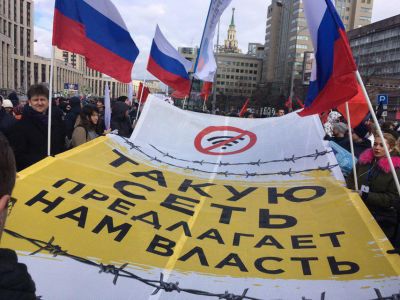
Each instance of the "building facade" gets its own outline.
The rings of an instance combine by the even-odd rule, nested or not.
[[[250,97],[256,89],[261,78],[263,60],[253,55],[233,53],[218,53],[216,56],[218,68],[217,73],[216,90],[217,94],[229,96],[235,96]]]
[[[272,4],[268,7],[267,16],[265,43],[265,54],[262,81],[265,83],[275,83],[279,93],[289,93],[289,87],[295,82],[302,80],[303,76],[304,53],[313,52],[313,45],[309,33],[303,8],[303,4],[301,0],[272,0]],[[373,0],[336,0],[336,7],[340,15],[347,30],[361,27],[370,24],[372,15]]]
[[[363,79],[372,102],[375,102],[379,95],[387,95],[389,100],[388,110],[389,118],[395,119],[396,113],[400,106],[400,15],[398,15],[357,29],[349,31],[348,35],[354,58],[358,66],[359,71]]]
[[[29,82],[28,78],[32,65],[34,39],[33,38],[33,0],[8,0],[0,2],[0,22],[1,58],[1,76],[0,81],[2,90],[10,90],[25,91]]]
[[[348,35],[353,54],[361,74],[366,77],[375,76],[400,79],[400,15],[399,15],[356,29],[349,31]]]

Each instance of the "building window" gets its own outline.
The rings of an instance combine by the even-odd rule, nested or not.
[[[28,1],[27,4],[27,26],[29,26],[30,28],[31,24],[31,5]]]
[[[14,84],[15,89],[18,89],[19,88],[18,81],[18,60],[16,59],[14,59]]]
[[[24,24],[24,16],[23,11],[24,1],[22,0],[20,0],[20,21],[21,25]]]
[[[26,82],[24,81],[26,80],[25,75],[25,68],[24,63],[25,63],[24,61],[20,61],[20,80],[21,88],[24,89],[25,87]]]
[[[29,29],[27,29],[27,56],[30,57],[31,57],[31,37],[30,39],[31,34],[31,30]]]
[[[31,63],[29,62],[27,62],[27,87],[29,88],[31,85]]]
[[[44,64],[42,65],[41,66],[41,82],[44,83],[46,82],[46,65]]]
[[[20,53],[21,56],[24,56],[24,47],[25,49],[24,44],[24,28],[22,27],[20,27]]]
[[[15,56],[17,53],[17,34],[18,30],[17,29],[17,25],[14,25],[14,40],[15,44],[14,51]]]
[[[39,82],[39,74],[38,67],[38,63],[34,63],[34,84],[38,84]]]

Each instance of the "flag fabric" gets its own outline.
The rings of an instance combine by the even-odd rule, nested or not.
[[[203,100],[204,98],[204,101],[207,101],[208,98],[211,93],[213,83],[211,82],[204,82],[202,88],[201,94],[200,95]]]
[[[172,98],[178,99],[182,99],[187,98],[189,94],[186,92],[174,91],[171,95]]]
[[[250,102],[250,99],[247,99],[241,110],[239,114],[239,117],[243,117],[244,115],[247,111],[249,102]]]
[[[144,104],[147,100],[148,97],[150,93],[150,89],[148,87],[144,87],[143,83],[141,82],[140,81],[139,86],[137,96],[140,103]]]
[[[343,24],[331,0],[304,0],[304,9],[315,51],[315,56],[308,95],[305,104],[305,109],[298,114],[305,116],[320,113],[339,106],[349,100],[357,94],[357,81],[354,73],[357,69],[352,54]]]
[[[304,108],[305,106],[304,107],[304,102],[297,97],[296,98],[297,104],[298,104],[300,108]]]
[[[165,84],[176,90],[189,92],[190,88],[190,79],[188,74],[192,67],[192,62],[184,58],[167,40],[162,33],[158,26],[157,26],[151,49],[150,56],[148,61],[147,70]]]
[[[86,58],[86,63],[88,67],[110,76],[122,82],[127,83],[131,81],[131,75],[134,63],[139,53],[139,51],[129,33],[125,23],[113,3],[109,0],[56,0],[55,7],[52,44],[58,48],[82,55]]]
[[[289,96],[286,102],[285,103],[285,107],[289,109],[291,109],[293,105],[291,97]]]
[[[348,103],[351,122],[351,126],[352,128],[356,128],[365,118],[369,113],[369,108],[364,95],[362,91],[362,89],[360,85],[358,85],[358,92]],[[346,109],[346,105],[344,104],[337,107],[338,111],[342,114],[344,118],[348,121]]]
[[[111,124],[110,126],[111,120],[111,106],[110,91],[108,83],[106,83],[105,88],[105,95],[104,102],[105,108],[104,115],[105,129],[108,130],[111,128]]]
[[[217,65],[215,60],[213,43],[216,27],[222,14],[227,7],[231,2],[231,0],[211,0],[211,1],[207,18],[199,51],[196,63],[194,72],[196,78],[203,81],[214,82],[214,76],[217,69]]]

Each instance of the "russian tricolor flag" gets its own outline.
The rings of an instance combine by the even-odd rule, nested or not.
[[[161,81],[175,90],[180,92],[189,93],[190,87],[190,79],[188,73],[192,67],[192,62],[184,58],[166,39],[160,30],[158,26],[157,26],[151,49],[147,70]]]
[[[358,93],[358,85],[356,80],[355,71],[357,70],[349,44],[344,26],[331,0],[303,0],[304,9],[314,47],[315,57],[308,96],[305,102],[305,109],[298,114],[305,116],[324,112],[336,107],[348,101]]]
[[[85,56],[87,65],[89,67],[125,83],[131,82],[132,69],[139,52],[121,16],[111,1],[107,0],[56,0],[53,30],[53,45],[61,49]]]

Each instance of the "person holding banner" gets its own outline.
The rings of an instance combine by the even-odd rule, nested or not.
[[[390,241],[394,243],[396,236],[398,225],[398,217],[400,205],[400,200],[397,191],[394,179],[391,173],[389,163],[383,147],[383,142],[387,145],[391,154],[391,159],[396,169],[397,177],[400,173],[400,159],[398,151],[396,148],[396,139],[390,134],[384,133],[384,142],[376,135],[373,148],[367,150],[362,153],[356,166],[358,180],[360,188],[359,194],[375,219]],[[351,189],[355,189],[354,178],[352,173],[347,179],[347,186]]]
[[[18,259],[15,251],[8,249],[0,249],[0,299],[36,299],[36,289],[35,284],[27,270],[26,265],[18,263]],[[14,202],[11,202],[11,194],[15,184],[16,176],[16,169],[15,158],[7,140],[4,135],[0,133],[0,238],[3,231],[8,213],[8,207]]]

